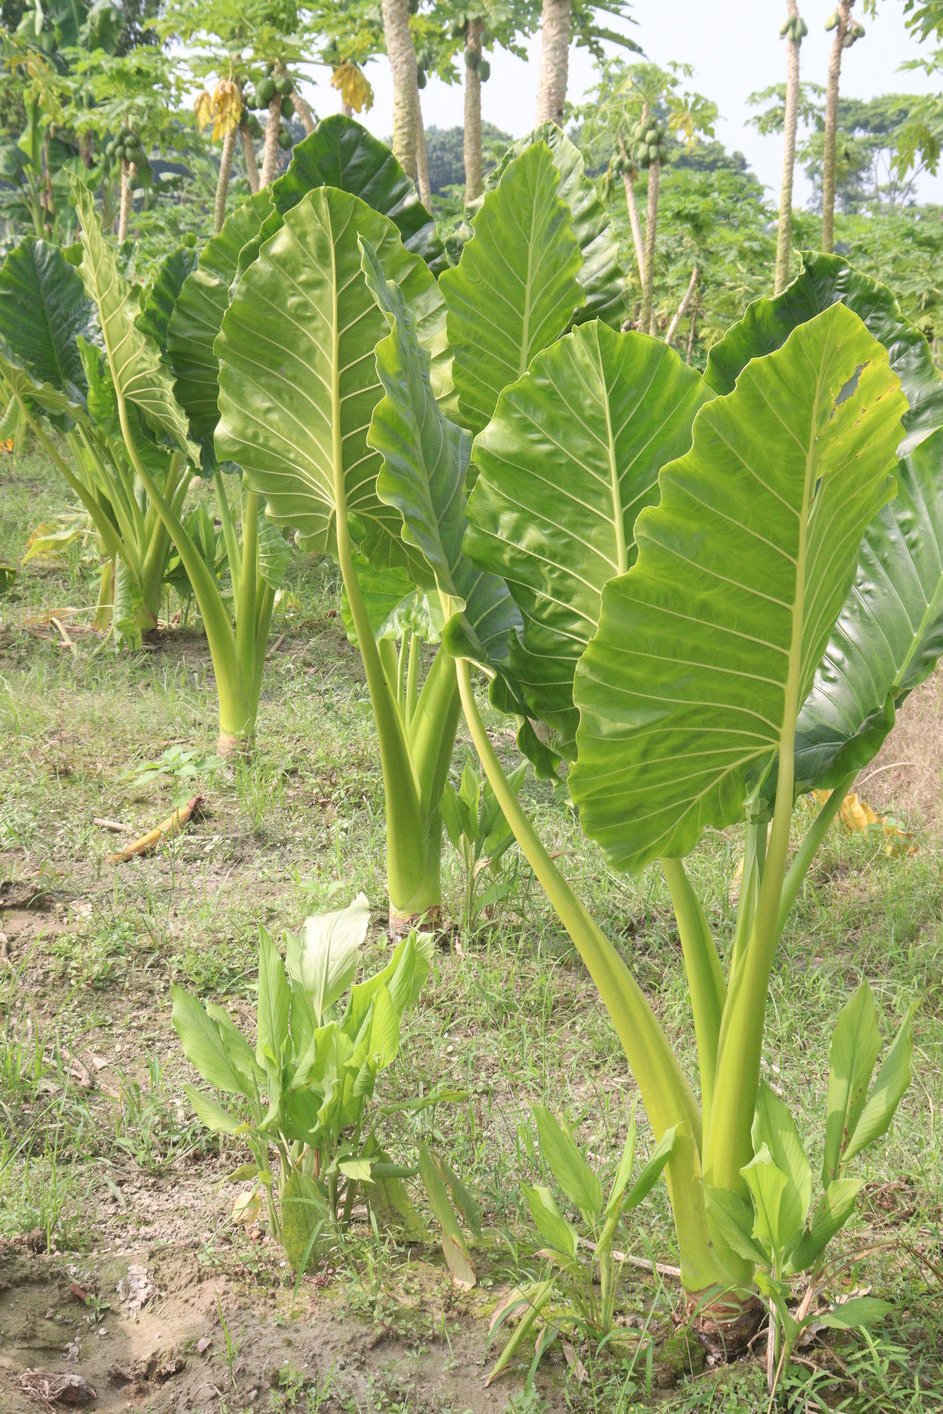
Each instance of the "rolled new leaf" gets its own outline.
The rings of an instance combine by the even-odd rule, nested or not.
[[[895,490],[892,476],[906,403],[885,351],[850,310],[839,303],[794,331],[779,351],[749,363],[731,394],[708,403],[697,414],[691,451],[661,471],[661,502],[643,512],[636,525],[638,558],[633,569],[606,586],[598,633],[577,666],[575,700],[582,714],[571,787],[584,827],[617,868],[637,869],[656,856],[684,856],[708,826],[724,827],[743,817],[746,800],[777,760],[791,756],[796,720],[852,581],[864,530]]]

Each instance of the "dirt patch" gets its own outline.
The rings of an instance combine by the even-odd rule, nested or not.
[[[178,1414],[199,1410],[240,1411],[305,1408],[305,1392],[317,1390],[325,1411],[345,1411],[368,1399],[405,1400],[414,1414],[495,1414],[506,1409],[510,1390],[484,1390],[483,1308],[491,1299],[478,1294],[458,1299],[441,1270],[421,1261],[403,1265],[393,1291],[385,1289],[382,1308],[358,1318],[344,1310],[342,1293],[311,1279],[296,1292],[281,1277],[240,1275],[198,1246],[160,1251],[146,1247],[125,1255],[70,1259],[31,1252],[26,1242],[0,1246],[0,1414],[26,1414],[50,1406],[41,1392],[63,1385],[95,1392],[87,1407],[104,1414],[145,1411],[149,1414]]]
[[[857,787],[865,799],[877,809],[900,818],[909,825],[927,830],[938,838],[943,837],[943,672],[939,671],[912,693],[902,705],[896,724],[875,761],[862,775]]]

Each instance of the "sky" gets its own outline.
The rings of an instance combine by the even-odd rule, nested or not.
[[[728,148],[742,151],[762,182],[778,193],[782,141],[776,136],[762,137],[748,126],[747,94],[784,81],[785,45],[777,33],[787,8],[780,0],[637,0],[631,9],[637,24],[624,26],[652,62],[685,61],[694,67],[691,85],[717,103],[721,114],[715,134]],[[842,93],[863,99],[890,92],[938,92],[940,83],[919,72],[896,72],[900,63],[919,56],[920,48],[904,29],[902,0],[879,0],[877,18],[861,17],[867,34],[843,56]],[[492,74],[483,91],[484,118],[517,137],[531,130],[535,108],[539,38],[533,39],[528,62],[499,51],[490,56]],[[823,28],[835,0],[801,0],[800,9],[811,31],[802,46],[802,77],[824,84],[831,35]],[[431,78],[421,97],[426,126],[451,127],[462,123],[462,89]],[[360,119],[380,137],[391,133],[392,91],[387,63],[381,58],[365,69],[375,91],[375,107]],[[593,85],[593,59],[583,50],[571,49],[569,99],[577,104]],[[326,81],[306,88],[320,117],[338,109],[340,99]],[[919,190],[921,199],[943,201],[943,171],[935,178],[923,178]],[[808,195],[808,184],[800,176],[796,196],[800,204]]]

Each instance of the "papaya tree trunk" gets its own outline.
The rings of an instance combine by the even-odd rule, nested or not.
[[[278,142],[281,120],[281,96],[276,94],[269,104],[264,136],[262,167],[260,177],[260,187],[265,187],[273,181],[276,172],[278,152]]]
[[[236,140],[236,129],[234,128],[225,134],[222,144],[218,177],[215,195],[214,214],[214,232],[219,232],[225,219],[227,198]]]
[[[536,121],[538,125],[550,121],[562,127],[568,80],[568,56],[572,23],[571,0],[542,0],[541,19],[541,42]]]
[[[310,106],[301,94],[294,90],[291,95],[295,113],[304,128],[306,135],[313,133],[316,126],[316,121]]]
[[[800,74],[800,58],[801,36],[798,31],[799,15],[797,0],[787,0],[788,17],[792,27],[787,36],[787,76],[785,96],[783,166],[778,218],[777,247],[774,281],[774,293],[778,294],[788,282],[791,250],[792,214]]]
[[[643,236],[634,183],[637,169],[633,166],[623,165],[622,178],[633,241],[640,284],[644,284],[644,270],[645,260]],[[627,154],[624,142],[620,139],[619,145],[620,155],[627,165]]]
[[[665,343],[671,345],[676,335],[681,322],[690,307],[696,293],[699,277],[699,269],[696,264],[692,270],[689,283],[676,311],[672,318],[665,335]]]
[[[465,182],[464,198],[466,205],[472,203],[481,195],[483,188],[483,164],[481,114],[481,83],[477,66],[481,59],[483,26],[481,18],[468,20],[466,29],[465,52],[466,62],[471,56],[472,64],[466,63],[464,78],[464,114],[463,147]]]
[[[409,22],[409,0],[382,0],[382,14],[385,43],[393,81],[393,124],[392,145],[394,154],[408,176],[418,184],[419,170],[419,129],[421,121],[418,93],[416,57]]]
[[[247,182],[251,193],[256,193],[260,186],[260,179],[254,141],[247,127],[243,125],[239,130],[246,169]]]
[[[846,37],[851,29],[851,10],[855,0],[839,0],[837,11],[838,22],[835,26],[827,75],[822,183],[822,250],[830,254],[834,248],[834,222],[836,151],[839,90],[843,50],[846,46]]]
[[[127,240],[131,203],[132,180],[135,170],[134,165],[126,161],[122,161],[121,165],[120,186],[120,196],[117,237],[119,244]]]
[[[417,170],[417,183],[420,199],[428,210],[431,206],[431,191],[429,173],[428,151],[421,108],[421,104],[417,88],[416,103]]]
[[[639,327],[642,333],[655,334],[654,319],[654,303],[653,299],[658,207],[660,178],[660,163],[656,160],[649,166],[648,177],[644,272]]]

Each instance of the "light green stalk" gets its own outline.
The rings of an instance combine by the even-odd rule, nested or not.
[[[467,661],[457,660],[456,669],[463,711],[477,754],[511,830],[600,993],[621,1042],[656,1138],[676,1124],[680,1132],[666,1172],[681,1257],[683,1284],[688,1291],[702,1292],[717,1286],[726,1290],[750,1284],[752,1266],[710,1239],[705,1209],[700,1160],[701,1119],[695,1098],[664,1033],[641,989],[610,940],[605,936],[563,878],[520,805],[491,744],[476,703]]]

